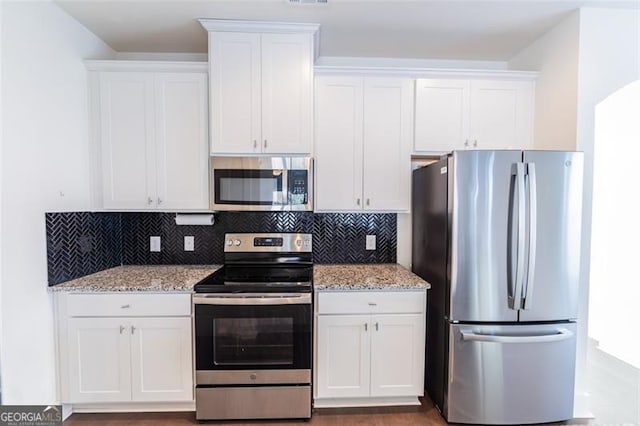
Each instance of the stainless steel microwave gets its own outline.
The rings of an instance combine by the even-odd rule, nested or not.
[[[313,160],[309,157],[210,157],[210,206],[211,210],[241,211],[245,210],[264,211],[313,211]]]

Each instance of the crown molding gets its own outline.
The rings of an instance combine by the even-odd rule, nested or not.
[[[320,28],[320,24],[310,23],[273,22],[265,21],[234,20],[216,19],[207,19],[203,18],[198,20],[205,29],[210,32],[244,32],[267,33],[301,33],[316,34]]]
[[[84,60],[86,68],[90,71],[144,71],[167,72],[208,72],[209,67],[208,62],[194,61],[174,61],[130,60]]]

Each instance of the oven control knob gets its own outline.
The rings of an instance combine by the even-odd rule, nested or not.
[[[227,246],[231,246],[233,245],[233,241],[231,240],[226,240],[226,244]]]
[[[256,374],[251,374],[250,377],[251,380],[256,380],[257,378]]]
[[[299,239],[295,241],[296,245],[296,246],[300,247],[302,244],[302,240]]]
[[[240,246],[241,242],[239,239],[237,239],[233,241],[233,244],[236,246]]]

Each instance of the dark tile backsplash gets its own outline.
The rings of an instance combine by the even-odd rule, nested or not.
[[[103,213],[75,212],[71,213],[46,213],[49,286],[122,264],[220,264],[224,262],[223,252],[224,234],[230,232],[294,232],[313,233],[314,263],[396,263],[396,214],[317,214],[306,212],[215,212],[215,224],[211,226],[176,226],[174,213]],[[375,234],[377,238],[377,250],[365,251],[365,238],[366,234]],[[161,252],[149,252],[149,236],[161,236]],[[194,236],[195,249],[192,253],[183,251],[184,236]]]
[[[46,230],[48,275],[49,286],[123,264],[122,263],[122,234],[119,214],[105,213],[72,212],[70,213],[45,213]]]
[[[330,213],[328,214],[315,214],[313,224],[313,250],[315,263],[396,263],[397,219],[397,214],[360,214],[350,213],[338,214]],[[376,234],[376,250],[369,251],[365,250],[366,234]]]

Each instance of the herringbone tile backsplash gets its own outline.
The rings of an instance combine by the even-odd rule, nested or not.
[[[314,263],[396,263],[396,214],[317,214],[306,212],[215,212],[215,224],[211,226],[176,226],[173,213],[104,213],[74,212],[70,213],[46,213],[46,219],[49,286],[122,264],[220,264],[224,262],[223,250],[224,234],[231,232],[292,232],[313,233]],[[365,239],[367,234],[375,234],[377,238],[377,251],[365,251]],[[161,252],[149,252],[149,236],[161,236]],[[184,236],[194,236],[195,248],[193,252],[184,252],[183,247]]]

